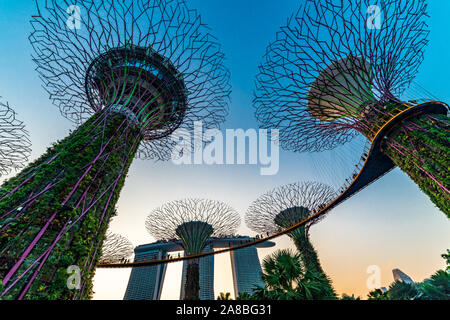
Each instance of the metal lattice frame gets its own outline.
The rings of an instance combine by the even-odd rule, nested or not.
[[[130,52],[119,58],[129,62],[129,69],[137,64],[162,76],[151,84],[157,88],[165,88],[178,78],[184,85],[185,105],[177,121],[167,122],[156,130],[145,130],[145,141],[141,143],[138,155],[142,158],[162,160],[170,159],[173,143],[167,135],[177,128],[191,130],[195,121],[202,121],[203,128],[215,128],[225,119],[230,91],[229,72],[223,65],[224,57],[219,45],[204,24],[195,10],[189,10],[183,0],[108,0],[104,1],[92,0],[75,1],[53,0],[46,0],[43,6],[38,6],[38,15],[33,17],[32,24],[33,30],[30,39],[35,52],[33,58],[37,65],[37,69],[54,104],[58,106],[63,116],[79,125],[94,113],[109,107],[102,96],[102,88],[92,78],[92,70],[99,67],[92,64],[103,56],[105,61],[118,57],[117,50],[122,49]],[[154,97],[145,90],[133,90],[131,95],[142,104],[150,103]],[[79,19],[71,22],[79,23],[80,29],[71,29],[66,26],[72,19],[67,12],[74,14],[79,13]],[[174,73],[172,78],[161,71],[162,67]],[[145,54],[138,57],[129,49],[135,49]],[[115,73],[107,69],[108,77],[114,78]],[[141,80],[146,76],[140,73],[138,76]],[[113,89],[121,92],[120,85]],[[130,97],[126,96],[120,99],[124,101]],[[124,78],[131,75],[118,75]],[[132,110],[138,113],[142,110]],[[116,102],[109,100],[109,104]]]
[[[29,155],[31,151],[31,143],[29,139],[28,134],[23,123],[17,119],[15,111],[9,106],[8,102],[4,101],[3,102],[0,96],[0,176],[9,174],[13,170],[17,170],[23,167],[28,160]]]
[[[167,203],[152,211],[147,218],[145,225],[150,234],[158,240],[173,239],[180,239],[182,243],[186,255],[192,255],[199,254],[205,246],[206,242],[209,237],[221,237],[235,233],[236,230],[240,223],[240,218],[238,213],[228,205],[222,202],[206,199],[187,199],[183,200],[178,200]],[[187,263],[186,279],[184,295],[183,299],[191,300],[192,299],[198,300],[200,287],[199,280],[199,263],[198,259],[192,259]]]
[[[152,211],[147,218],[145,224],[148,231],[152,236],[158,240],[176,239],[180,239],[179,232],[177,233],[180,227],[189,223],[197,222],[198,226],[204,228],[210,237],[221,237],[232,234],[235,232],[240,223],[240,218],[238,213],[231,207],[225,203],[218,201],[206,199],[185,199],[183,200],[178,200],[167,203]],[[209,230],[212,226],[212,232]]]
[[[330,187],[324,184],[316,182],[296,182],[276,188],[262,195],[250,205],[246,213],[245,218],[246,225],[252,230],[261,234],[273,234],[278,232],[282,229],[292,226],[312,216],[318,211],[322,209],[337,197],[336,192]],[[290,209],[296,209],[301,208],[307,210],[299,210],[302,214],[296,217],[296,214],[292,215],[284,215],[282,223],[278,222],[281,213],[285,213]],[[320,218],[311,220],[303,226],[307,229],[320,220]]]
[[[281,145],[288,150],[314,152],[332,149],[349,141],[359,132],[371,138],[379,121],[391,117],[389,105],[400,102],[399,97],[413,79],[423,58],[423,50],[427,43],[428,31],[425,20],[427,16],[425,0],[385,0],[380,7],[381,23],[377,26],[377,21],[369,19],[377,10],[370,0],[355,1],[337,0],[307,0],[298,11],[277,34],[276,41],[269,46],[257,76],[257,88],[254,101],[257,117],[263,128],[279,128]]]
[[[224,67],[224,54],[196,11],[188,9],[184,0],[85,0],[81,1],[49,0],[36,0],[38,13],[31,20],[33,31],[29,38],[34,50],[33,59],[51,99],[65,117],[77,124],[81,124],[75,132],[52,148],[27,171],[0,190],[2,211],[0,215],[1,228],[6,228],[15,220],[26,220],[28,225],[32,225],[35,232],[24,234],[23,230],[12,230],[21,237],[7,237],[0,251],[7,257],[4,268],[2,297],[21,299],[40,295],[44,298],[55,293],[76,299],[89,297],[91,279],[101,247],[96,237],[103,238],[132,160],[136,156],[164,161],[170,158],[174,143],[169,136],[175,129],[183,129],[182,134],[190,135],[195,121],[201,121],[204,128],[213,128],[218,126],[226,117],[230,94],[229,71]],[[83,257],[81,291],[70,291],[64,286],[49,286],[50,290],[39,291],[38,285],[43,277],[49,284],[58,274],[51,271],[58,264],[49,265],[49,260],[65,263],[59,256],[77,248],[65,244],[69,240],[79,236],[78,227],[90,237],[88,254]],[[77,172],[67,176],[64,163],[75,162],[71,167]],[[76,145],[80,143],[82,152],[71,155],[67,150]],[[70,20],[80,10],[79,20]],[[61,190],[56,195],[52,194],[57,187]],[[80,29],[73,28],[79,21]],[[92,223],[82,223],[91,218]],[[86,160],[85,153],[92,157]]]
[[[101,264],[112,263],[122,263],[127,262],[129,258],[133,255],[134,249],[133,244],[126,238],[118,234],[108,232],[104,241],[102,249],[102,252],[99,263]]]

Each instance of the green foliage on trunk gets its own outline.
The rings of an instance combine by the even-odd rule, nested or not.
[[[450,124],[446,115],[431,115],[441,121],[433,120],[425,116],[421,116],[408,123],[404,123],[413,130],[406,130],[402,127],[398,128],[390,134],[388,138],[382,147],[386,155],[411,178],[440,210],[450,217],[450,195],[440,187],[438,183],[448,189],[450,188]],[[393,147],[388,145],[388,143],[394,144],[398,150]],[[430,176],[434,177],[434,181]]]
[[[262,278],[266,287],[255,287],[251,294],[240,294],[237,299],[240,300],[333,300],[337,298],[335,292],[330,293],[329,289],[330,283],[328,279],[324,278],[322,274],[312,271],[304,270],[303,264],[299,253],[288,250],[279,250],[264,258],[262,265],[263,269]]]
[[[14,213],[0,219],[0,228],[7,226],[4,232],[0,233],[0,278],[2,279],[21,256],[46,223],[50,222],[48,228],[9,282],[3,287],[8,287],[13,280],[27,269],[53,242],[65,225],[75,221],[80,217],[84,204],[94,204],[74,227],[63,236],[56,244],[24,297],[26,299],[89,299],[92,294],[92,278],[101,253],[101,249],[108,223],[115,212],[115,207],[127,173],[138,147],[141,136],[137,130],[128,128],[124,117],[118,114],[98,115],[94,116],[63,140],[55,144],[42,156],[31,164],[16,176],[5,182],[0,190],[0,212],[5,213],[14,209]],[[76,265],[81,269],[81,290],[67,289],[67,266]],[[7,299],[17,299],[34,272],[39,267],[40,261],[2,298]],[[21,206],[30,196],[37,194],[52,183],[57,183],[28,206]],[[81,182],[74,193],[63,207],[62,204],[81,177]],[[16,187],[20,187],[11,195],[5,196]],[[26,210],[16,218],[22,207]],[[100,154],[99,159],[93,164],[93,160]],[[80,199],[86,200],[77,207]]]
[[[290,237],[293,239],[297,249],[300,254],[301,260],[307,272],[315,274],[322,278],[322,279],[324,294],[330,297],[336,297],[336,294],[333,288],[330,280],[323,270],[320,263],[317,253],[309,239],[309,236],[305,226],[302,226],[290,233]]]

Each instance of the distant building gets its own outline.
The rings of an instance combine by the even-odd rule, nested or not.
[[[260,276],[262,272],[256,248],[269,247],[276,245],[268,240],[255,246],[239,249],[230,252],[233,278],[234,290],[236,296],[241,292],[250,292],[255,285],[263,285]],[[124,300],[160,300],[166,271],[166,263],[161,265],[144,267],[136,267],[132,269],[124,298]],[[144,261],[154,259],[160,259],[166,256],[171,252],[176,251],[182,251],[183,249],[180,241],[159,241],[154,243],[139,246],[135,248],[135,261]],[[214,293],[214,255],[205,257],[199,259],[200,277],[200,300],[212,300],[215,298]],[[203,252],[207,252],[216,248],[224,248],[243,243],[253,239],[249,237],[239,237],[235,238],[209,238]],[[186,264],[184,261],[181,282],[180,297],[184,296],[184,287],[186,280]]]
[[[246,292],[251,293],[255,286],[262,286],[263,288],[264,284],[261,278],[262,271],[259,260],[256,248],[252,246],[233,251],[230,252],[231,263],[232,267],[233,280],[235,296],[242,292]]]
[[[159,300],[161,296],[162,287],[165,275],[167,265],[165,264],[154,266],[148,266],[136,268],[132,268],[124,299],[127,300]],[[162,242],[157,242],[152,244],[140,246],[135,249],[135,262],[152,260],[156,259],[160,259],[166,256],[168,251],[179,247],[177,246],[169,246],[168,243]]]
[[[406,274],[399,269],[393,269],[392,271],[393,273],[394,281],[402,281],[402,282],[410,284],[414,284],[414,281]]]

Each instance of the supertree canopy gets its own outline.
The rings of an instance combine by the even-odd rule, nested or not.
[[[211,237],[222,237],[231,234],[235,232],[240,223],[240,218],[238,213],[228,205],[222,202],[204,199],[188,199],[184,200],[179,200],[167,203],[151,212],[146,221],[146,227],[150,234],[158,240],[169,239],[180,239],[183,245],[186,255],[195,255],[200,253],[205,246],[207,240]],[[184,299],[189,300],[198,300],[200,287],[199,284],[199,263],[198,258],[188,259],[186,276],[185,293]]]
[[[16,118],[16,114],[9,104],[0,97],[0,177],[9,174],[13,170],[21,169],[27,161],[31,150],[31,145],[27,132],[23,123]]]
[[[276,188],[262,195],[250,205],[246,213],[245,220],[248,227],[254,231],[260,233],[268,233],[272,234],[291,227],[309,218],[308,222],[294,229],[287,234],[294,242],[300,254],[303,263],[307,271],[316,273],[325,280],[328,285],[326,289],[328,298],[336,297],[334,291],[328,278],[322,268],[317,253],[309,239],[309,231],[310,227],[320,221],[321,217],[316,218],[315,213],[321,210],[337,197],[336,192],[330,187],[324,184],[315,182],[297,182]]]
[[[349,142],[356,136],[361,134],[373,143],[379,131],[389,124],[379,148],[417,184],[444,213],[450,214],[449,174],[449,119],[447,115],[448,108],[444,103],[433,101],[419,103],[423,97],[418,96],[416,101],[403,102],[402,97],[414,78],[423,59],[428,34],[426,4],[424,0],[386,0],[376,7],[371,0],[354,1],[334,0],[306,0],[299,10],[277,34],[277,38],[268,48],[263,62],[259,68],[255,98],[256,115],[263,128],[279,128],[281,145],[285,148],[297,152],[317,152],[334,149]],[[401,118],[400,114],[410,116]]]
[[[133,246],[131,242],[126,238],[118,234],[107,232],[103,245],[99,263],[103,264],[112,263],[118,263],[126,261],[133,255]]]
[[[34,50],[33,60],[53,103],[58,106],[63,115],[80,126],[67,137],[54,145],[41,157],[30,165],[17,176],[5,182],[0,191],[0,227],[10,226],[0,236],[0,253],[3,262],[0,267],[0,299],[85,299],[90,297],[92,290],[92,276],[98,261],[106,231],[132,160],[136,156],[161,160],[169,159],[174,141],[168,136],[177,128],[189,133],[195,121],[201,121],[205,128],[217,127],[226,117],[230,88],[228,70],[223,66],[224,57],[219,46],[195,11],[188,9],[184,1],[166,0],[88,0],[80,1],[49,0],[37,2],[37,13],[31,20],[33,29],[30,40]],[[79,290],[69,289],[66,284],[71,266],[80,268],[81,285]]]

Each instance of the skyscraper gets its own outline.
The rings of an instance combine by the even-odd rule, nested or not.
[[[236,298],[241,292],[246,292],[251,293],[253,288],[256,286],[264,286],[261,276],[262,271],[259,260],[257,251],[255,246],[243,248],[238,250],[230,251],[230,255],[232,267],[234,290]]]
[[[216,128],[226,119],[230,91],[229,72],[223,64],[224,56],[219,45],[196,11],[189,8],[183,0],[103,0],[75,1],[77,5],[71,5],[65,0],[35,1],[36,9],[31,19],[29,40],[33,51],[33,61],[50,99],[67,119],[77,124],[77,129],[53,145],[41,156],[15,176],[5,181],[0,190],[0,225],[8,224],[12,236],[4,237],[0,244],[0,257],[2,261],[0,299],[54,300],[88,299],[92,296],[93,278],[110,220],[116,213],[116,205],[133,159],[171,160],[174,143],[169,136],[175,131],[192,132],[197,121],[201,121],[205,128]],[[71,290],[67,284],[67,267],[79,266],[80,290]],[[68,14],[73,11],[83,13],[71,21]],[[25,233],[23,226],[29,227]]]
[[[124,300],[159,300],[161,296],[162,288],[167,265],[165,264],[160,264],[162,265],[141,267],[132,269],[126,291],[125,293]],[[160,259],[167,255],[168,250],[169,251],[179,250],[179,246],[175,244],[160,241],[155,243],[136,247],[135,252],[135,262],[142,261],[148,261],[154,259]]]
[[[261,268],[256,248],[269,247],[276,245],[272,242],[267,241],[258,245],[229,252],[230,254],[232,268],[234,289],[236,297],[241,292],[250,292],[255,285],[263,285],[260,278],[261,272]],[[166,264],[153,266],[137,267],[132,269],[124,298],[124,300],[160,300],[166,271]],[[147,261],[153,259],[159,259],[165,256],[170,252],[183,250],[180,241],[159,241],[151,244],[147,244],[136,247],[135,252],[135,262],[140,261]],[[212,300],[215,298],[214,291],[214,255],[199,259],[200,281],[200,291],[199,296],[201,300]],[[253,240],[249,237],[238,237],[236,238],[210,238],[202,252],[207,252],[219,248],[223,248]],[[181,286],[180,297],[184,296],[187,263],[183,262],[182,282]]]

